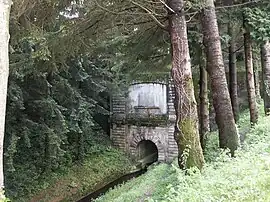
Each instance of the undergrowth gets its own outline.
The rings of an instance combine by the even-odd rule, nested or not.
[[[103,186],[116,178],[121,176],[126,173],[132,168],[132,164],[126,155],[119,151],[111,147],[104,147],[104,151],[94,154],[90,156],[82,163],[73,166],[69,169],[67,169],[63,172],[57,172],[53,173],[49,176],[44,179],[39,181],[42,185],[39,191],[38,190],[31,196],[21,196],[11,200],[20,202],[27,201],[35,202],[56,201],[76,201],[82,197],[95,190]]]
[[[209,134],[205,155],[206,163],[201,173],[195,168],[189,170],[188,174],[179,169],[175,161],[171,165],[163,164],[154,166],[145,174],[139,177],[113,189],[95,201],[100,202],[120,202],[143,201],[153,202],[157,201],[170,202],[215,202],[224,201],[228,202],[237,201],[244,201],[246,202],[261,201],[265,202],[270,201],[270,129],[269,123],[270,117],[266,117],[260,118],[259,123],[252,128],[249,127],[249,115],[247,111],[243,113],[239,122],[239,133],[241,137],[241,147],[237,150],[235,158],[228,157],[228,150],[222,150],[218,148],[218,138],[216,132]]]

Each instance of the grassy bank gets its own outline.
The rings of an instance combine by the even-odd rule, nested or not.
[[[23,202],[24,201],[38,202],[65,201],[71,201],[73,202],[77,200],[102,186],[127,172],[132,168],[132,164],[128,158],[121,152],[115,149],[111,148],[106,148],[105,152],[93,154],[86,159],[82,164],[75,165],[63,172],[56,172],[47,177],[43,180],[39,180],[42,185],[38,191],[30,196],[18,197],[12,200],[13,201]]]
[[[153,166],[147,173],[112,190],[97,200],[99,202],[118,202],[147,201],[151,202],[158,201],[162,201],[166,202],[171,201],[178,202],[185,201],[196,202],[205,201],[209,202],[220,201],[244,201],[248,202],[259,201],[270,201],[270,117],[266,117],[260,118],[259,123],[252,129],[249,128],[249,118],[248,111],[242,114],[239,126],[239,131],[242,140],[245,139],[237,153],[237,158],[228,158],[227,151],[219,150],[217,133],[209,134],[208,145],[205,156],[207,162],[203,169],[202,174],[195,169],[190,170],[189,175],[185,175],[177,166],[175,162],[171,165],[163,164]]]

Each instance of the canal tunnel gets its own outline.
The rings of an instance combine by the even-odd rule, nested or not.
[[[148,140],[143,140],[139,142],[137,148],[137,155],[138,159],[144,163],[145,164],[151,164],[157,161],[158,159],[158,149],[156,145],[152,141]]]

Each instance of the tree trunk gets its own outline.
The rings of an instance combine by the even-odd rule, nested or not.
[[[264,106],[264,110],[266,115],[270,115],[270,45],[269,41],[266,41],[261,47],[261,59],[262,67],[263,85],[263,94]]]
[[[260,90],[260,88],[259,73],[258,66],[259,68],[258,61],[259,60],[253,60],[254,70],[254,75],[255,91],[257,103],[260,103],[261,99]]]
[[[232,24],[230,22],[228,25],[228,33],[230,37],[231,35],[231,39],[229,43],[229,89],[232,106],[233,111],[234,115],[235,122],[237,122],[239,119],[239,111],[238,96],[237,87],[238,89],[237,82],[237,73],[236,60],[235,43],[234,28]]]
[[[4,183],[3,162],[3,142],[4,138],[5,120],[6,107],[7,87],[8,82],[9,66],[9,57],[8,53],[9,41],[9,16],[10,12],[11,2],[10,0],[0,0],[0,41],[1,39],[0,46],[0,72],[1,70],[0,77],[0,96],[1,100],[0,105],[0,112],[1,116],[0,117],[0,189],[4,189]],[[3,197],[2,194],[0,194],[0,197]]]
[[[210,128],[210,132],[213,132],[219,129],[218,128],[216,121],[216,117],[215,110],[213,104],[212,93],[210,90],[209,99],[209,116]]]
[[[178,161],[180,168],[184,169],[194,167],[201,169],[204,163],[204,159],[200,142],[198,123],[198,119],[196,102],[194,94],[194,89],[193,85],[191,67],[188,43],[185,17],[184,16],[184,0],[168,0],[167,3],[174,12],[168,9],[169,15],[169,29],[171,42],[172,54],[172,75],[175,87],[175,105],[176,113],[175,134],[175,139],[178,145],[179,155]]]
[[[207,70],[209,74],[212,91],[213,103],[216,115],[216,122],[218,126],[219,132],[219,144],[221,148],[229,148],[233,157],[234,151],[238,148],[239,140],[232,109],[230,97],[227,85],[226,77],[223,59],[222,55],[221,46],[218,28],[214,4],[212,0],[204,0],[204,4],[205,6],[202,11],[201,21],[204,41],[207,59]]]
[[[248,98],[250,113],[250,121],[252,125],[257,123],[258,117],[258,113],[256,103],[256,96],[255,89],[254,74],[252,56],[252,43],[250,33],[248,29],[247,29],[245,17],[244,15],[244,21],[243,23],[245,31],[244,36],[244,46],[245,58],[246,76],[247,90],[248,94]]]
[[[199,64],[200,70],[200,91],[199,95],[200,101],[200,124],[200,139],[201,145],[204,150],[205,146],[205,141],[206,137],[205,136],[208,131],[209,133],[210,128],[209,123],[209,109],[208,90],[208,84],[207,79],[208,79],[207,75],[205,61],[204,63],[201,59]],[[202,58],[202,53],[201,56]]]

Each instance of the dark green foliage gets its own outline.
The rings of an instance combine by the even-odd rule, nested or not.
[[[92,116],[98,114],[104,116],[108,115],[108,104],[107,100],[109,89],[105,86],[109,86],[111,74],[107,71],[106,66],[100,61],[94,60],[87,56],[74,57],[66,62],[66,68],[51,69],[52,64],[46,61],[46,57],[44,53],[44,46],[39,59],[35,58],[36,52],[29,54],[29,46],[38,46],[30,40],[23,40],[17,47],[14,54],[11,57],[11,63],[16,61],[15,54],[22,55],[26,53],[29,56],[25,58],[26,62],[11,69],[9,81],[5,141],[5,174],[7,195],[14,197],[22,193],[26,195],[32,192],[37,183],[44,175],[53,171],[58,170],[75,162],[82,162],[87,156],[105,149],[109,144],[108,137],[101,129]]]
[[[252,28],[251,33],[252,36],[255,40],[262,41],[268,40],[270,36],[270,27],[269,6],[266,6],[262,7],[246,8],[245,7],[244,12],[247,18],[247,22],[250,27]]]
[[[99,9],[90,3],[69,5],[79,1],[49,1],[41,0],[30,6],[27,1],[23,2],[15,0],[11,13],[10,24],[10,75],[9,80],[5,142],[5,186],[7,195],[14,199],[31,194],[42,188],[42,184],[48,175],[53,175],[58,172],[66,172],[71,165],[78,164],[107,148],[110,144],[108,135],[103,131],[108,129],[99,125],[108,125],[109,112],[108,99],[109,95],[121,85],[120,79],[124,78],[124,72],[116,68],[122,57],[116,57],[125,50],[124,37],[117,37],[109,31],[111,24],[104,23],[102,27],[98,22],[104,22],[104,11]],[[74,20],[67,17],[79,11],[80,16]],[[101,35],[99,31],[108,30],[109,36]],[[119,49],[117,53],[115,46]]]

